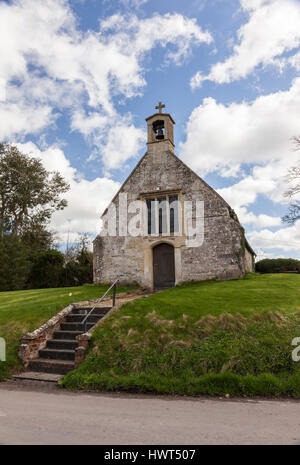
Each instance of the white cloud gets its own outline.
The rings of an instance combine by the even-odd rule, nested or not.
[[[78,108],[74,112],[72,116],[71,126],[72,130],[77,130],[81,132],[84,136],[88,138],[92,136],[97,132],[102,133],[109,124],[109,117],[96,111],[90,112],[86,114],[83,109]]]
[[[25,136],[39,133],[55,123],[62,112],[68,109],[71,119],[71,130],[81,132],[95,148],[94,153],[100,154],[106,171],[121,167],[130,158],[136,156],[145,141],[145,131],[134,126],[132,116],[128,114],[121,116],[115,108],[114,99],[117,95],[123,99],[139,95],[146,84],[143,64],[146,54],[156,47],[164,47],[167,62],[181,63],[195,45],[211,43],[210,33],[202,31],[195,21],[178,14],[155,15],[145,19],[138,19],[136,15],[124,16],[116,15],[99,23],[99,31],[83,31],[79,29],[77,20],[67,0],[13,0],[0,3],[0,139],[22,142]],[[72,168],[61,149],[54,145],[41,151],[35,144],[29,142],[19,145],[23,152],[29,152],[42,159],[47,169],[58,169],[70,184],[72,189],[66,196],[70,205],[62,212],[57,212],[53,217],[51,225],[59,234],[62,240],[66,240],[68,229],[73,240],[79,232],[98,233],[100,226],[99,214],[105,209],[120,184],[104,177],[88,181]],[[134,0],[135,5],[142,3]]]
[[[117,168],[121,166],[129,159],[135,156],[145,144],[145,131],[136,128],[132,125],[128,126],[118,123],[109,130],[107,141],[102,144],[102,149],[104,166],[109,170]]]
[[[241,78],[245,78],[248,74],[254,71],[256,67],[260,65],[265,66],[274,64],[281,66],[285,64],[285,59],[280,59],[285,52],[290,51],[300,46],[300,3],[296,0],[240,0],[241,7],[249,13],[249,21],[241,27],[238,32],[238,43],[234,46],[232,55],[226,60],[213,65],[208,76],[203,76],[201,72],[196,73],[191,80],[191,87],[194,89],[201,86],[204,80],[208,80],[213,81],[219,84],[232,82]]]
[[[290,227],[282,228],[274,232],[267,229],[265,229],[258,231],[249,232],[248,235],[251,245],[256,248],[271,249],[280,249],[286,252],[293,252],[293,256],[295,256],[295,252],[300,258],[300,220],[295,225]]]
[[[89,102],[91,106],[101,105],[109,114],[114,112],[110,94],[111,80],[115,80],[121,92],[132,95],[135,88],[144,85],[135,55],[128,56],[116,45],[103,39],[101,35],[91,31],[84,34],[76,28],[74,16],[65,0],[16,0],[10,5],[5,3],[0,5],[0,76],[9,82],[12,78],[22,80],[27,79],[32,76],[27,66],[32,65],[41,71],[40,77],[44,78],[44,74],[54,82],[57,89],[65,82],[76,86],[79,81],[89,97]],[[53,93],[44,92],[44,96],[51,100]]]
[[[48,106],[37,105],[26,105],[24,102],[18,103],[8,102],[10,103],[0,103],[0,119],[1,123],[0,128],[0,140],[7,140],[17,134],[20,138],[28,133],[34,134],[40,132],[45,126],[49,126],[54,120],[54,116],[52,114],[52,108]]]
[[[135,11],[148,2],[150,1],[148,0],[117,0],[117,3],[129,9],[131,9],[135,8]],[[103,0],[103,2],[108,3],[112,2],[110,1],[112,0]],[[86,0],[82,0],[84,1]]]
[[[135,127],[132,122],[132,118],[130,114],[120,117],[117,116],[110,118],[96,112],[90,112],[87,116],[82,109],[75,112],[72,119],[72,129],[80,131],[93,145],[97,146],[101,154],[104,169],[109,173],[111,170],[119,168],[129,159],[135,157],[145,145],[146,141],[146,134],[144,130]],[[99,157],[99,152],[96,151],[91,155],[89,161]]]
[[[52,216],[50,227],[57,235],[59,241],[63,243],[67,242],[68,234],[70,242],[77,241],[81,233],[86,233],[94,235],[99,233],[101,225],[100,216],[120,187],[119,183],[107,178],[97,178],[91,181],[86,179],[72,167],[61,149],[57,146],[52,146],[42,151],[33,142],[28,142],[24,144],[17,144],[19,148],[22,152],[41,159],[46,169],[50,171],[59,171],[64,178],[70,183],[70,190],[65,196],[68,202],[68,206],[62,211],[57,212]]]
[[[211,42],[212,38],[208,32],[203,31],[196,21],[177,14],[154,15],[150,18],[140,19],[134,14],[122,16],[118,14],[99,22],[99,31],[81,31],[67,0],[14,0],[9,3],[0,3],[0,111],[1,119],[4,123],[0,130],[0,137],[8,139],[39,132],[54,122],[62,110],[70,108],[72,116],[72,129],[79,131],[93,143],[101,153],[106,165],[116,168],[129,157],[135,156],[142,138],[141,130],[133,127],[132,119],[129,114],[127,127],[124,119],[118,113],[114,105],[114,97],[119,96],[129,98],[140,94],[145,84],[143,62],[146,53],[159,46],[166,48],[166,60],[179,64],[190,53],[192,46]],[[115,145],[110,139],[117,124],[122,135],[129,137],[129,147],[123,147],[121,156],[117,157]],[[108,144],[102,141],[108,137]]]
[[[260,247],[271,249],[280,249],[284,251],[300,251],[300,242],[296,243],[299,237],[299,231],[300,221],[293,227],[280,228],[276,233],[264,228],[276,228],[280,227],[282,223],[280,217],[263,214],[255,215],[250,209],[252,204],[256,202],[259,196],[264,196],[275,203],[287,205],[288,201],[284,196],[287,186],[285,179],[286,178],[288,162],[295,166],[299,159],[299,154],[292,152],[287,163],[283,156],[281,160],[268,162],[265,166],[254,166],[250,175],[246,176],[239,182],[223,189],[218,189],[218,193],[235,209],[240,221],[247,229],[247,235],[250,241],[252,247],[256,249]],[[248,230],[249,226],[254,230]]]
[[[298,71],[300,71],[300,50],[299,52],[292,56],[287,60],[288,63]]]
[[[167,59],[179,64],[184,58],[190,54],[192,45],[200,45],[201,43],[210,44],[213,40],[210,33],[201,29],[197,24],[195,19],[190,19],[178,14],[172,14],[168,13],[163,16],[156,14],[149,18],[140,20],[135,15],[126,17],[116,14],[105,20],[100,23],[101,30],[111,31],[110,40],[117,45],[122,44],[122,49],[130,54],[134,53],[138,56],[142,55],[158,45],[165,47],[169,44],[175,45],[178,49],[171,52],[167,52]]]
[[[287,206],[288,200],[283,196],[287,188],[285,177],[289,168],[299,163],[300,153],[293,151],[292,137],[300,133],[299,115],[300,101],[300,77],[294,81],[289,90],[259,97],[252,102],[233,103],[229,105],[220,104],[211,98],[207,99],[191,113],[187,126],[187,138],[185,143],[181,144],[180,149],[183,160],[202,175],[215,172],[222,176],[239,176],[239,180],[226,188],[218,189],[219,194],[236,210],[242,224],[254,232],[248,233],[252,247],[281,248],[279,241],[284,242],[284,235],[287,234],[287,240],[295,241],[299,224],[292,228],[283,228],[279,229],[280,233],[276,234],[266,228],[276,228],[280,227],[280,217],[267,214],[255,215],[251,210],[251,205],[263,197],[273,202]],[[262,229],[269,232],[263,241]],[[295,250],[295,248],[285,248],[284,250]]]
[[[129,7],[139,7],[148,2],[150,0],[120,0],[121,3]]]
[[[242,164],[256,164],[263,165],[268,162],[282,161],[278,164],[277,173],[281,168],[283,176],[288,167],[296,161],[298,155],[291,151],[291,138],[300,132],[299,116],[300,100],[300,77],[294,81],[289,91],[279,92],[259,97],[252,102],[233,103],[227,106],[211,98],[204,99],[203,104],[195,108],[189,118],[186,129],[187,137],[185,143],[180,144],[180,152],[185,162],[203,175],[215,171],[233,170],[233,174],[237,174],[237,168]]]
[[[264,214],[255,215],[253,212],[249,212],[245,207],[237,207],[235,210],[238,215],[239,219],[243,225],[252,225],[254,228],[259,229],[270,227],[276,227],[281,225],[281,217],[274,217]]]
[[[254,166],[250,175],[246,176],[239,182],[222,189],[218,189],[218,193],[241,215],[242,222],[250,224],[253,223],[257,227],[261,227],[258,225],[271,226],[276,226],[276,221],[278,224],[279,218],[274,218],[274,224],[270,216],[270,224],[263,224],[261,220],[251,221],[251,213],[247,212],[243,207],[247,207],[257,201],[259,195],[263,195],[270,200],[276,203],[287,205],[289,201],[283,194],[287,189],[287,184],[285,178],[287,171],[287,166],[289,166],[285,160],[282,159],[276,162],[270,162],[263,166]],[[299,161],[299,154],[294,152],[290,154],[289,165],[294,167]],[[300,194],[293,199],[300,199]]]

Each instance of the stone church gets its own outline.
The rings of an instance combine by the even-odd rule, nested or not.
[[[224,280],[243,277],[246,271],[253,271],[255,254],[246,239],[236,214],[221,196],[178,158],[174,152],[174,121],[171,115],[161,111],[165,106],[159,103],[156,113],[146,119],[148,132],[147,151],[122,186],[102,216],[103,228],[94,241],[94,282],[107,284],[119,279],[120,284],[131,284],[136,283],[147,288],[166,288],[185,282],[214,279]],[[190,240],[190,230],[195,234],[198,240]]]

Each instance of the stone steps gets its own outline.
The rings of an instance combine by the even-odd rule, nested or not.
[[[74,361],[75,359],[75,349],[71,350],[53,349],[46,348],[39,351],[39,354],[41,358],[46,359],[63,360]]]
[[[66,374],[75,368],[75,364],[71,361],[59,360],[53,360],[38,358],[30,361],[28,367],[30,371],[47,373],[60,374]]]
[[[75,315],[82,314],[86,315],[91,309],[92,308],[83,307],[79,307],[81,308],[77,308],[73,309],[72,314]],[[97,307],[93,310],[92,315],[95,313],[98,314],[105,314],[112,308],[110,307]]]
[[[47,348],[51,349],[74,350],[77,348],[78,344],[77,340],[59,339],[52,339],[47,341]]]
[[[88,323],[84,326],[82,323],[70,322],[66,322],[61,324],[61,331],[75,331],[84,332],[85,328],[87,331],[93,327],[95,323]]]
[[[72,314],[67,316],[66,321],[68,323],[81,323],[84,319],[87,316],[83,314]],[[95,323],[106,314],[104,313],[99,313],[95,314],[96,313],[92,314],[88,317],[88,322],[91,323]]]
[[[55,375],[64,375],[75,368],[75,351],[78,346],[77,336],[90,329],[111,309],[111,307],[95,308],[89,317],[85,328],[82,322],[92,307],[74,308],[71,313],[66,317],[66,321],[60,324],[60,329],[54,332],[52,339],[48,340],[45,348],[39,351],[39,358],[29,361],[28,369],[32,373],[40,373],[42,378],[48,377],[44,374]],[[39,375],[33,376],[24,374],[23,379],[33,378],[37,379]]]
[[[64,376],[61,374],[57,374],[38,372],[28,371],[26,372],[14,375],[13,378],[14,381],[23,382],[21,381],[30,382],[38,382],[38,384],[42,383],[49,384],[49,383],[53,384],[57,384],[57,382]]]
[[[62,330],[54,332],[54,339],[68,340],[72,340],[77,342],[76,339],[77,336],[83,333],[81,332],[83,331],[63,331]]]

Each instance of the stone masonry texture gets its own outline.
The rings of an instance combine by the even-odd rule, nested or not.
[[[148,151],[144,156],[122,187],[119,193],[127,193],[127,203],[142,199],[145,194],[157,191],[158,186],[161,192],[177,192],[181,201],[204,201],[204,243],[199,247],[187,247],[184,238],[176,237],[153,237],[149,236],[129,237],[119,237],[117,229],[117,235],[113,237],[98,235],[94,242],[94,283],[110,283],[119,277],[121,283],[128,284],[137,283],[141,286],[151,288],[153,284],[152,260],[151,256],[152,246],[160,242],[167,242],[173,244],[175,252],[176,284],[185,282],[212,279],[219,279],[223,280],[242,277],[246,271],[253,271],[253,253],[246,247],[242,229],[236,215],[227,203],[209,186],[181,161],[174,154],[163,141],[156,144],[148,144]],[[112,202],[116,205],[117,222],[119,217],[119,199],[118,194]],[[133,215],[128,214],[128,222]]]

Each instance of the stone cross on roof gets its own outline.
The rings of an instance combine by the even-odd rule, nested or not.
[[[163,102],[159,102],[158,106],[155,107],[155,109],[159,110],[159,113],[162,113],[162,109],[166,107],[166,105],[164,104],[161,103]]]

